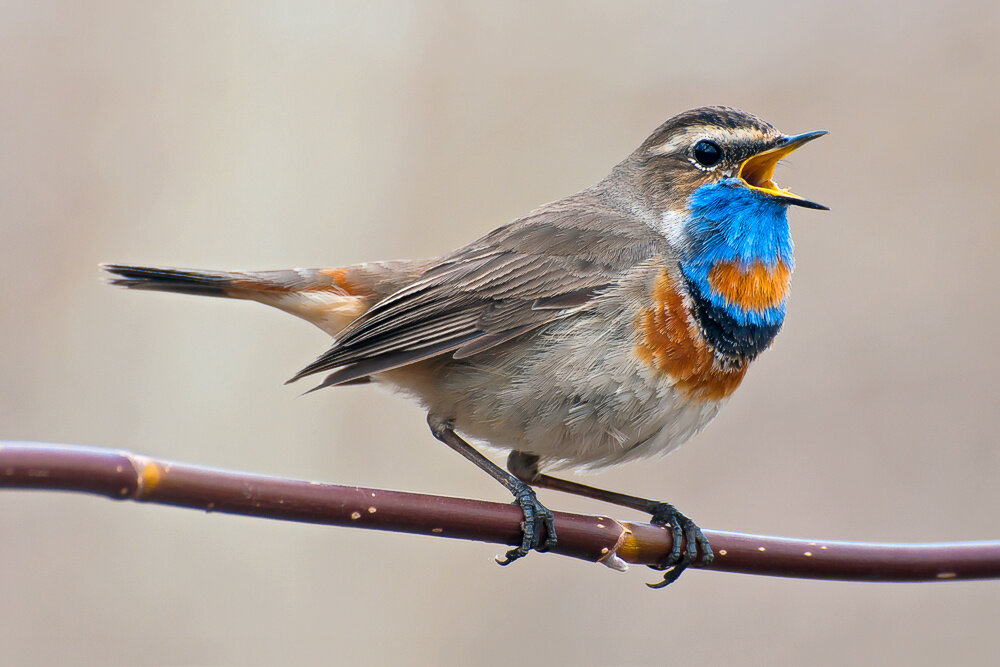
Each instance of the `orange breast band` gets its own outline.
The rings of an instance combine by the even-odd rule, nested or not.
[[[713,291],[726,299],[729,303],[745,310],[762,310],[780,305],[784,300],[788,292],[791,272],[790,268],[784,261],[780,261],[770,268],[762,262],[756,261],[748,268],[733,262],[720,262],[715,264],[708,273],[708,281]]]

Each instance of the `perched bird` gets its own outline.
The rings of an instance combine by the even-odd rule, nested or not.
[[[522,543],[508,552],[501,565],[556,542],[551,512],[537,501],[531,485],[577,493],[649,512],[654,522],[672,529],[674,551],[656,568],[667,571],[657,588],[675,580],[688,565],[710,563],[713,551],[699,528],[671,505],[599,489],[543,474],[544,469],[567,467],[594,468],[669,452],[703,428],[740,384],[751,362],[770,345],[783,323],[794,251],[786,216],[788,205],[826,209],[777,186],[772,179],[777,161],[825,131],[787,136],[752,114],[723,106],[689,110],[668,120],[596,185],[540,208],[455,251],[435,259],[379,262],[336,268],[254,272],[226,272],[104,264],[121,287],[255,300],[304,318],[333,336],[333,346],[289,381],[328,372],[319,388],[373,381],[399,389],[424,405],[433,434],[505,485],[524,512]],[[510,451],[505,472],[457,434]]]

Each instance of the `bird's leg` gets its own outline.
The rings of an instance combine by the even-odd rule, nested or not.
[[[710,545],[700,528],[690,519],[670,504],[606,490],[540,473],[538,468],[539,456],[515,451],[508,457],[507,468],[519,479],[534,486],[578,495],[642,511],[651,514],[651,523],[671,529],[672,550],[663,562],[649,567],[665,571],[663,580],[649,586],[655,588],[661,588],[675,581],[688,566],[707,566],[712,562],[714,555]],[[699,549],[703,557],[698,561]]]
[[[451,421],[429,414],[428,423],[435,437],[462,455],[502,484],[511,492],[524,514],[524,519],[521,524],[522,534],[522,541],[520,545],[508,551],[502,560],[498,558],[499,565],[507,565],[524,556],[532,549],[542,552],[550,549],[555,546],[557,540],[552,512],[540,503],[530,485],[504,470],[486,457],[468,443],[455,432]]]

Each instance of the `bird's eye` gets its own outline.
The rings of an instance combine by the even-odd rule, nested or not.
[[[718,164],[722,158],[722,150],[715,142],[708,140],[700,140],[693,146],[693,156],[702,167],[712,167]]]

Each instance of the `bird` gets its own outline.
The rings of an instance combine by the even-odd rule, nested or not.
[[[786,135],[755,115],[731,107],[713,106],[690,109],[667,120],[596,185],[538,208],[459,249],[431,259],[380,261],[341,267],[271,271],[214,271],[103,263],[112,284],[128,288],[249,300],[272,306],[311,322],[334,338],[330,348],[288,381],[325,373],[319,388],[370,383],[391,387],[423,406],[432,434],[505,486],[523,512],[521,542],[497,561],[505,566],[532,551],[550,550],[558,540],[551,511],[538,501],[534,488],[549,488],[599,499],[650,513],[651,522],[671,531],[673,549],[655,568],[665,573],[654,589],[672,583],[690,566],[709,566],[714,554],[700,527],[669,503],[604,490],[547,474],[560,469],[595,469],[668,453],[706,427],[742,382],[751,363],[770,345],[783,324],[794,259],[787,214],[789,206],[829,210],[774,183],[777,162],[826,131]],[[483,454],[471,441],[509,452],[505,469]]]

